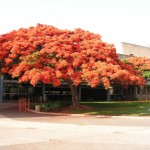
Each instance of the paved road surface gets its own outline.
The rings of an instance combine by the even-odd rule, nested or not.
[[[150,119],[148,118],[103,118],[92,116],[87,117],[71,116],[64,116],[44,115],[32,113],[19,113],[16,108],[12,108],[8,109],[0,109],[0,150],[54,150],[128,150],[150,150]]]

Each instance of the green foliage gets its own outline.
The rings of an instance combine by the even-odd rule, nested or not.
[[[143,77],[147,79],[150,78],[150,71],[144,71]]]
[[[61,101],[52,101],[48,102],[44,102],[40,104],[41,111],[47,112],[52,111],[59,111],[63,108],[62,107]]]
[[[35,108],[35,104],[33,103],[30,104],[30,109],[34,109]]]

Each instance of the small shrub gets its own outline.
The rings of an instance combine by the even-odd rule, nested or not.
[[[47,112],[50,111],[50,107],[51,109],[50,104],[51,103],[45,102],[40,104],[41,111]]]
[[[35,107],[35,103],[31,103],[30,105],[30,109],[34,109]]]
[[[41,110],[42,111],[46,112],[51,111],[58,111],[62,110],[62,108],[61,101],[51,101],[49,102],[44,102],[40,104]]]

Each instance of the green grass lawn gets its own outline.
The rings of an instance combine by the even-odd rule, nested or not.
[[[82,102],[79,104],[86,106],[91,107],[91,109],[74,109],[70,108],[68,111],[71,113],[82,114],[101,115],[108,115],[119,116],[123,115],[134,116],[150,116],[150,102],[137,102],[133,101],[127,102],[123,101],[119,102],[108,102],[104,101],[106,102]]]

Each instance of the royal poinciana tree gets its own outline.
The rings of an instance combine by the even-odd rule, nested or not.
[[[149,80],[150,82],[150,59],[149,59],[145,57],[138,57],[134,56],[136,57],[130,57],[125,60],[125,63],[130,64],[134,69],[138,71],[139,75],[143,77],[145,80],[145,84],[141,85],[140,88],[141,86],[140,95],[140,100],[142,97],[142,92],[145,85]]]
[[[53,86],[60,86],[63,82],[67,83],[71,90],[72,94],[72,101],[74,107],[80,107],[78,103],[78,98],[77,87],[83,82],[92,87],[95,87],[99,84],[103,85],[107,90],[114,83],[120,84],[124,86],[131,84],[141,85],[144,83],[144,79],[140,76],[138,74],[131,66],[124,63],[119,60],[114,45],[106,43],[102,41],[100,35],[96,34],[80,29],[75,29],[74,31],[66,30],[61,30],[52,26],[39,24],[36,27],[24,28],[14,31],[8,33],[0,36],[0,48],[1,70],[2,74],[9,74],[13,77],[18,77],[19,82],[30,82],[34,86],[39,82],[46,84],[53,84]]]

